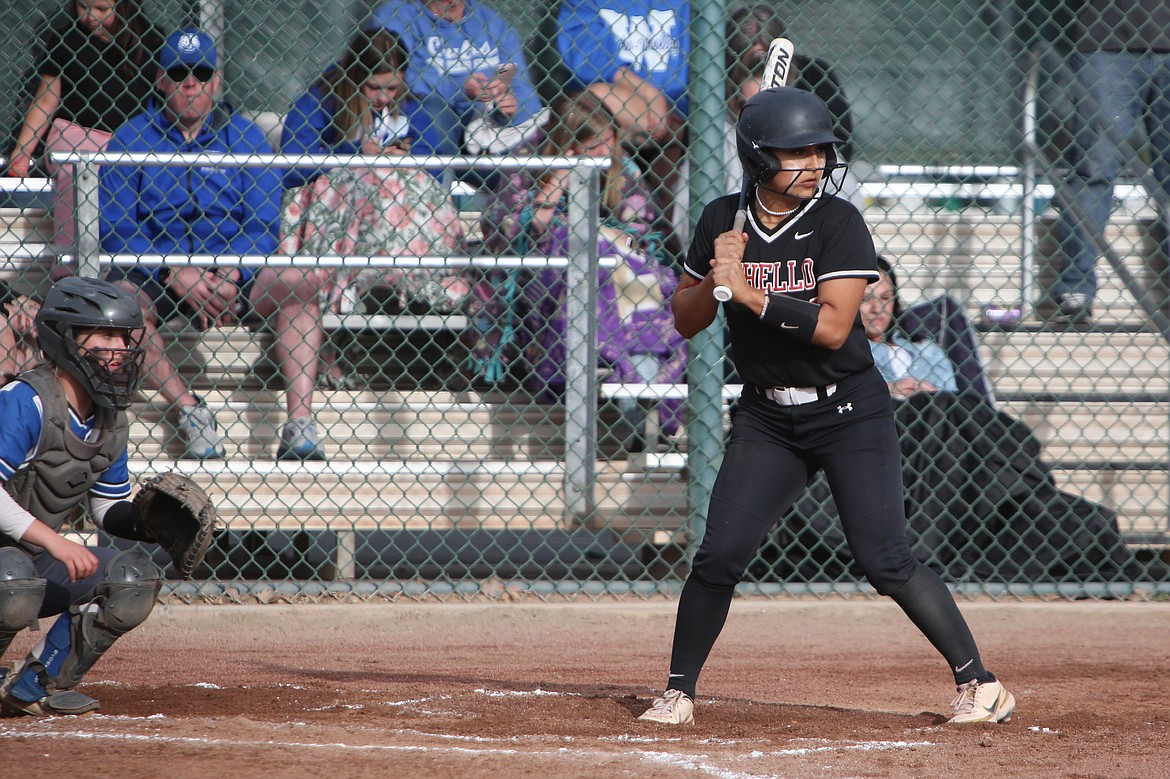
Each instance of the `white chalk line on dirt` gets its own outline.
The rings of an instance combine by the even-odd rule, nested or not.
[[[518,748],[478,748],[454,746],[348,744],[337,742],[309,742],[262,740],[240,740],[111,732],[107,733],[79,730],[41,730],[27,731],[0,726],[0,738],[27,739],[33,738],[72,739],[87,741],[117,741],[148,744],[240,748],[254,748],[260,746],[290,749],[331,750],[362,752],[443,753],[456,755],[526,757],[589,762],[621,756],[611,751],[581,750],[579,743],[551,751],[546,750],[534,751]],[[747,773],[713,764],[712,756],[661,752],[637,749],[625,754],[649,762],[694,770],[719,779],[777,779],[775,774]],[[880,751],[932,746],[931,742],[878,741],[838,744],[827,743],[819,746],[766,751],[755,750],[745,755],[727,756],[738,760],[774,757],[796,757],[845,751]],[[413,731],[421,736],[442,738],[442,734],[427,734]],[[42,725],[57,718],[38,722]]]
[[[934,745],[929,742],[876,741],[874,742],[860,742],[805,748],[784,749],[765,752],[755,750],[745,755],[736,757],[742,761],[772,757],[802,757],[837,752],[902,750]],[[749,773],[701,764],[696,759],[710,759],[708,755],[698,756],[639,750],[634,753],[655,763],[691,770],[699,770],[718,779],[777,779],[777,775]]]

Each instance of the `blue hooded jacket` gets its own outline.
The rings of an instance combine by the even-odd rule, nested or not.
[[[491,78],[500,65],[512,63],[518,67],[510,85],[520,107],[511,122],[517,124],[527,121],[541,110],[542,105],[528,74],[528,67],[520,37],[496,12],[474,0],[466,0],[465,16],[459,23],[437,17],[418,0],[388,0],[376,8],[368,27],[383,28],[398,35],[409,53],[407,83],[414,97],[419,103],[420,116],[411,116],[411,124],[421,132],[411,149],[417,153],[460,154],[463,127],[474,115],[474,104],[464,93],[464,84],[472,74],[479,73]]]
[[[281,189],[279,170],[262,167],[104,165],[100,170],[101,246],[108,253],[165,254],[211,254],[264,255],[272,253],[278,245]],[[175,125],[157,102],[117,128],[106,151],[120,152],[272,154],[262,130],[221,103],[193,141],[187,143],[180,128]]]
[[[655,86],[673,102],[677,111],[685,115],[688,74],[690,3],[686,0],[562,0],[558,15],[557,49],[571,75],[570,88],[581,89],[594,82],[612,82],[618,68],[623,66]]]

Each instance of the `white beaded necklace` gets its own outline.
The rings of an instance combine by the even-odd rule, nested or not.
[[[790,215],[798,211],[803,204],[802,202],[792,209],[784,211],[773,211],[766,206],[760,197],[758,191],[755,194],[755,198],[756,202],[765,213],[772,216],[781,217]]]

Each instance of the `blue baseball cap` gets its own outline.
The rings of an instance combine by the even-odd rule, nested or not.
[[[176,67],[192,67],[203,66],[217,69],[217,54],[214,42],[209,35],[197,29],[187,28],[173,32],[166,40],[159,51],[159,65],[164,71]]]

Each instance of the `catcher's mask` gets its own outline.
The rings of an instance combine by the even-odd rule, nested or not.
[[[811,146],[824,146],[826,158],[820,193],[835,194],[840,188],[846,166],[838,161],[834,145],[844,143],[834,132],[832,117],[825,103],[812,93],[793,87],[775,87],[758,92],[745,103],[736,125],[736,139],[738,155],[746,175],[748,187],[758,186],[769,180],[783,169],[780,160],[769,150],[778,149],[799,149]],[[831,192],[824,191],[830,186],[834,187]]]
[[[99,407],[118,410],[129,407],[139,386],[144,352],[142,346],[144,319],[138,301],[132,294],[109,282],[90,278],[71,276],[61,280],[48,292],[35,320],[39,348],[48,358],[78,380]],[[88,330],[111,329],[125,332],[124,347],[88,349],[78,341]]]

